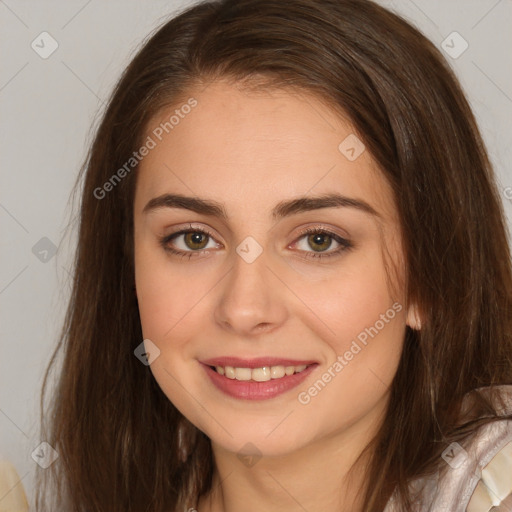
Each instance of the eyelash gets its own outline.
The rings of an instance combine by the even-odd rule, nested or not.
[[[312,259],[324,259],[339,256],[344,252],[353,248],[353,245],[349,241],[330,231],[322,228],[306,228],[300,232],[298,240],[308,234],[318,234],[327,235],[340,244],[340,248],[325,254],[312,251],[301,251],[306,253],[305,257]],[[182,259],[195,257],[195,254],[202,252],[206,250],[190,251],[180,251],[175,249],[168,245],[171,240],[182,234],[195,233],[201,233],[208,236],[210,238],[214,239],[213,234],[206,229],[192,228],[192,225],[190,229],[182,230],[171,234],[161,238],[160,243],[164,250],[176,256],[180,256]]]

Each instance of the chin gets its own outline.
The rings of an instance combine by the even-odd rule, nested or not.
[[[263,426],[251,421],[250,426],[246,424],[241,424],[234,428],[229,429],[229,434],[224,431],[205,432],[212,441],[212,443],[224,450],[234,453],[240,456],[247,455],[252,455],[260,457],[282,457],[290,454],[305,447],[309,439],[314,440],[305,432],[294,432],[282,425],[277,427],[274,432],[265,425]]]

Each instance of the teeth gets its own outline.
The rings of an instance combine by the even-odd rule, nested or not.
[[[254,380],[260,382],[271,380],[271,367],[261,367],[263,368],[258,368],[252,369],[251,376],[253,381]]]
[[[251,380],[259,382],[263,382],[288,376],[301,372],[306,369],[307,365],[301,365],[297,366],[278,366],[254,368],[241,368],[226,366],[227,367],[216,366],[215,368],[218,373],[230,379],[235,379],[241,381],[247,381]]]
[[[271,367],[271,371],[270,371],[272,379],[281,378],[285,376],[285,367],[283,366],[273,366],[275,367]]]
[[[235,368],[234,371],[235,375],[235,379],[241,381],[246,381],[251,380],[252,373],[250,368]]]

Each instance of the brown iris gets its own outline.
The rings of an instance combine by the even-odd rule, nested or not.
[[[207,242],[208,236],[202,233],[196,232],[189,232],[184,234],[184,239],[187,246],[191,249],[203,249]],[[201,238],[204,240],[201,242]],[[196,245],[200,245],[199,247]]]
[[[312,234],[308,236],[308,242],[313,249],[316,246],[324,246],[319,248],[320,252],[327,250],[331,244],[330,236],[326,234],[316,233],[317,234]]]

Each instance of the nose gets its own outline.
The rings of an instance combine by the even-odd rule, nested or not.
[[[233,267],[224,280],[215,308],[215,319],[218,325],[236,335],[246,337],[254,336],[263,332],[267,333],[276,329],[285,322],[288,314],[286,298],[286,287],[271,266],[265,250],[254,261],[246,260],[238,254],[234,255]]]

